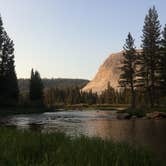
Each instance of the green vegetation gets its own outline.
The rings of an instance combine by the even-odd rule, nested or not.
[[[158,14],[154,6],[150,8],[145,18],[143,29],[142,42],[142,51],[137,55],[134,46],[134,41],[130,33],[129,33],[124,49],[124,60],[122,68],[122,73],[120,79],[121,86],[130,89],[131,93],[131,107],[135,108],[135,90],[141,99],[145,103],[152,108],[157,104],[160,104],[158,99],[162,96],[162,92],[165,88],[165,61],[166,53],[165,48],[166,50],[165,39],[165,28],[163,34],[163,38],[161,41],[161,27],[160,22],[158,18]]]
[[[124,58],[122,64],[121,71],[122,69],[122,74],[120,76],[120,81],[119,79],[120,86],[124,88],[128,87],[130,88],[130,92],[132,97],[131,98],[131,107],[134,108],[135,108],[136,100],[135,96],[136,82],[136,70],[137,56],[134,44],[134,40],[131,34],[129,33],[127,37],[126,42],[124,46],[124,51],[123,56]]]
[[[9,37],[3,26],[3,23],[1,17],[0,18],[0,106],[10,105],[14,105],[18,102],[19,92],[16,73],[15,71],[14,50],[14,44],[12,40]]]
[[[118,111],[118,113],[128,113],[130,116],[143,117],[145,116],[147,112],[149,112],[149,110],[138,108],[132,109],[134,108],[129,108],[122,110]],[[150,111],[151,113],[152,111],[153,110]]]
[[[74,110],[79,111],[84,110],[82,111],[91,110],[106,110],[110,111],[117,110],[125,110],[130,105],[124,104],[95,104],[91,105],[85,104],[78,104],[68,105],[62,104],[58,104],[54,107],[48,107],[40,106],[42,107],[37,106],[37,107],[32,105],[32,106],[29,105],[25,107],[26,106],[9,107],[1,107],[0,110],[0,116],[5,116],[19,114],[36,114],[41,113],[48,112],[65,111]]]
[[[119,92],[114,89],[108,84],[108,86],[106,90],[104,91],[99,95],[96,93],[92,93],[92,91],[86,92],[82,92],[79,87],[75,87],[63,89],[55,88],[51,88],[45,91],[44,100],[45,105],[46,105],[49,107],[55,107],[58,105],[68,105],[83,104],[87,105],[114,104],[128,104],[130,99],[130,95],[128,90],[126,90]]]
[[[0,128],[0,165],[11,166],[17,165],[32,166],[52,166],[56,165],[67,166],[83,166],[87,165],[92,166],[109,166],[107,165],[116,166],[159,166],[160,162],[156,160],[152,154],[146,150],[138,147],[133,148],[133,147],[127,144],[123,143],[115,143],[109,140],[104,140],[97,138],[89,138],[81,136],[82,137],[72,138],[60,133],[52,133],[50,134],[46,133],[42,134],[37,132],[27,131],[18,131],[14,129],[4,128]]]
[[[140,76],[139,82],[139,86],[144,89],[144,94],[146,103],[150,105],[150,107],[154,107],[158,98],[160,94],[160,90],[161,86],[160,85],[161,77],[158,77],[161,75],[162,71],[161,72],[162,64],[160,63],[161,59],[161,55],[160,53],[161,45],[160,47],[161,37],[161,25],[158,16],[158,14],[154,6],[152,7],[154,8],[150,8],[147,15],[145,17],[144,25],[143,27],[142,44],[143,53],[139,57],[138,61],[140,66],[140,69],[137,75],[139,78]]]
[[[133,108],[127,107],[129,108],[122,107],[125,109],[117,110],[119,114],[120,113],[127,113],[131,116],[129,117],[135,116],[139,118],[147,116],[146,115],[146,113],[159,112],[165,112],[166,114],[166,107],[164,106],[165,107],[159,106],[161,107],[155,107],[151,108],[147,107],[143,108]]]
[[[89,110],[106,110],[111,111],[124,110],[130,106],[127,104],[94,104],[90,105],[86,104],[75,104],[73,105],[56,105],[57,110],[58,109],[73,110],[86,110],[84,111]]]
[[[1,107],[0,110],[0,116],[2,117],[11,115],[20,114],[35,114],[47,112],[51,112],[55,111],[55,109],[43,107],[44,106],[40,107],[33,107],[35,106],[31,107],[30,106],[28,107],[22,107],[16,106],[18,107],[3,107],[5,108]]]
[[[34,102],[39,101],[42,103],[43,101],[43,90],[44,88],[42,80],[41,80],[39,72],[37,71],[34,72],[32,68],[31,73],[30,85],[29,90],[29,96],[31,101],[36,101]]]
[[[42,81],[44,85],[45,89],[54,88],[64,89],[68,88],[77,87],[81,88],[85,86],[89,81],[84,79],[77,79],[61,78],[49,78],[51,79],[46,78],[42,78]],[[26,79],[20,78],[19,80],[18,78],[18,83],[20,91],[23,92],[28,92],[29,90],[30,79]]]
[[[166,92],[166,64],[165,66],[166,62],[166,24],[162,33],[161,48],[161,62],[160,62],[162,67],[161,68],[161,80],[160,85],[161,83],[161,87],[162,93],[161,91],[162,96],[165,96]]]

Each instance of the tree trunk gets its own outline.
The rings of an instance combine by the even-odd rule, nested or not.
[[[131,108],[135,108],[136,105],[135,100],[136,102],[135,97],[135,91],[132,83],[131,86],[131,96],[132,94],[131,98],[132,96],[131,101]]]
[[[155,90],[153,86],[151,86],[150,89],[150,97],[149,95],[150,99],[150,107],[153,108],[154,107],[155,97],[155,91],[154,93]]]

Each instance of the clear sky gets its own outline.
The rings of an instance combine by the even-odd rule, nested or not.
[[[50,78],[53,77],[79,78],[92,79],[97,71],[99,66],[107,58],[110,53],[116,52],[121,50],[128,32],[130,31],[135,39],[136,45],[138,48],[140,45],[140,38],[145,15],[150,7],[155,5],[158,11],[160,20],[163,26],[166,22],[166,0],[0,0],[0,11],[4,24],[4,26],[10,37],[14,40],[15,46],[16,68],[17,76],[26,78],[30,76],[30,71],[32,67],[40,71],[41,76]]]

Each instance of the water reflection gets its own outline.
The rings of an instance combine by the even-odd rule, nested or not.
[[[164,120],[124,120],[120,121],[116,120],[109,121],[111,120],[106,120],[102,121],[88,122],[87,127],[88,133],[92,136],[99,136],[99,135],[103,138],[110,138],[116,141],[123,142],[128,142],[135,145],[140,145],[145,146],[149,149],[156,153],[157,153],[158,157],[160,157],[165,160],[166,154],[166,121]]]
[[[42,114],[24,115],[12,116],[5,119],[1,119],[0,121],[7,125],[14,126],[20,129],[26,129],[37,130],[43,132],[53,132],[57,131],[64,132],[72,136],[84,135],[91,136],[89,137],[95,136],[100,137],[104,139],[108,139],[110,138],[116,141],[123,141],[128,142],[132,144],[147,146],[159,156],[164,160],[166,156],[166,120],[145,120],[141,119],[131,120],[116,120],[116,112],[104,111],[93,111],[77,112],[71,111],[69,112],[46,113]]]

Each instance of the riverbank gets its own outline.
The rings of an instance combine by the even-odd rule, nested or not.
[[[47,112],[54,112],[55,110],[50,108],[42,107],[1,107],[0,110],[0,116],[6,116],[20,114],[35,114]]]
[[[117,114],[117,119],[134,119],[138,118],[151,119],[162,119],[164,118],[165,120],[166,116],[166,107],[163,107],[159,106],[161,107],[147,108],[136,108],[134,109],[130,108],[119,110],[117,112],[118,116]]]
[[[110,111],[119,110],[126,108],[127,108],[127,105],[121,104],[110,104],[112,105],[105,104],[95,105],[81,104],[67,105],[61,104],[57,104],[57,105],[53,107],[49,107],[41,106],[42,107],[36,106],[24,106],[6,107],[0,107],[0,116],[5,116],[19,114],[31,114],[36,113],[53,112],[61,111],[76,110],[80,111],[99,110],[106,110]]]
[[[59,105],[59,107],[57,104],[56,108],[60,108],[68,110],[103,110],[107,111],[108,109],[108,111],[111,110],[111,111],[116,110],[122,110],[127,108],[130,106],[127,104],[91,104],[93,105],[85,104],[75,104],[73,105],[61,105],[63,106]]]
[[[93,110],[100,111],[116,111],[118,114],[117,118],[120,119],[142,118],[154,119],[155,118],[166,118],[166,108],[165,106],[152,108],[141,108],[131,109],[128,104],[93,104],[95,105],[81,104],[69,105],[59,104],[54,107],[50,107],[42,106],[43,107],[35,106],[37,107],[31,106],[27,106],[7,107],[1,108],[0,106],[0,116],[5,116],[19,114],[36,114],[48,112],[71,111],[69,110],[78,111],[89,111]]]
[[[97,138],[93,138],[83,137],[72,138],[61,133],[47,133],[43,134],[38,132],[26,131],[19,131],[15,129],[9,128],[0,128],[0,165],[15,165],[34,166],[38,165],[42,166],[52,165],[75,166],[83,166],[87,165],[96,166],[106,165],[119,166],[125,165],[130,166],[160,166],[160,162],[156,160],[153,154],[142,148],[134,147],[124,143],[115,143],[110,140],[104,140]]]

